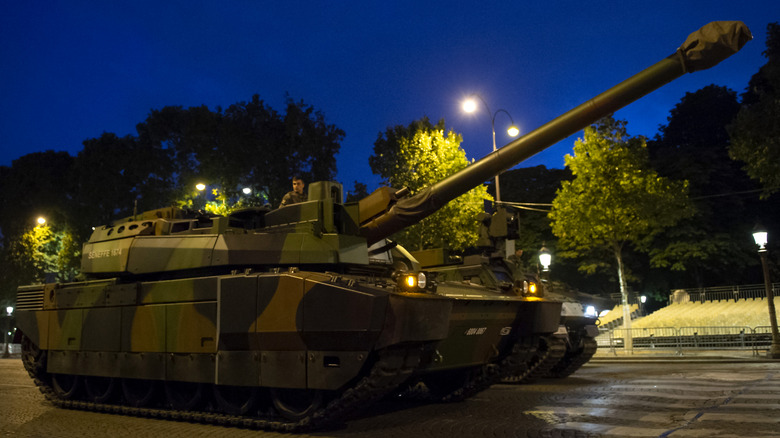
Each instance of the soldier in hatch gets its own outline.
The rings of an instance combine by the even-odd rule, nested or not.
[[[293,176],[292,181],[293,190],[285,194],[279,206],[280,208],[289,205],[302,202],[307,201],[307,194],[303,192],[305,184],[302,178],[296,175],[297,176]]]

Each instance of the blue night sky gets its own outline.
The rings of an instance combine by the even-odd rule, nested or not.
[[[77,154],[84,140],[110,131],[119,135],[135,134],[135,125],[145,119],[150,110],[168,105],[222,107],[249,99],[256,93],[272,107],[283,111],[286,92],[324,112],[326,120],[347,132],[338,159],[338,178],[350,190],[355,179],[375,189],[379,178],[372,175],[367,162],[378,134],[393,125],[406,124],[427,114],[434,122],[444,117],[448,128],[462,134],[468,158],[480,158],[492,149],[489,115],[463,115],[459,103],[463,97],[476,92],[483,96],[493,111],[504,108],[526,133],[674,52],[690,33],[712,20],[742,20],[749,26],[755,37],[742,51],[710,70],[687,75],[618,112],[615,117],[627,120],[630,134],[652,137],[684,94],[714,83],[742,93],[752,75],[764,64],[766,24],[780,20],[780,1],[671,1],[425,2],[413,1],[374,2],[144,1],[126,2],[64,1],[3,1],[0,30],[0,165],[11,165],[13,160],[27,153],[52,149]],[[543,164],[563,168],[563,156],[571,151],[576,135],[521,163],[521,167]],[[503,133],[510,120],[501,112],[495,121],[499,146],[511,140]]]

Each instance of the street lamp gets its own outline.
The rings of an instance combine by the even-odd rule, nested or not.
[[[41,226],[45,225],[47,219],[41,216],[36,219],[37,224]]]
[[[495,113],[491,112],[490,108],[482,96],[478,94],[473,94],[471,97],[465,100],[462,107],[465,112],[472,113],[477,110],[478,105],[474,97],[478,98],[484,105],[488,112],[488,115],[491,116],[491,123],[493,147],[493,151],[497,150],[496,144],[495,121],[497,114],[501,112],[505,113],[510,118],[511,124],[507,131],[508,135],[514,137],[519,134],[519,130],[515,124],[510,114],[505,109],[498,109]],[[499,176],[497,173],[495,177],[496,193],[496,202],[501,203],[499,180]]]
[[[768,357],[774,359],[780,359],[780,333],[778,333],[778,328],[775,308],[774,303],[774,298],[767,261],[767,252],[766,245],[768,241],[768,232],[760,225],[756,225],[753,232],[753,237],[755,242],[759,247],[758,251],[762,262],[765,289],[767,298],[772,338],[770,349],[768,353]]]
[[[9,333],[11,329],[11,319],[13,311],[13,307],[11,306],[6,307],[7,319],[6,329],[4,332],[4,338],[5,346],[2,355],[3,358],[6,358],[10,357],[9,340]]]
[[[248,195],[252,193],[252,189],[248,187],[244,187],[242,190],[242,192],[246,195]]]
[[[542,272],[549,272],[549,267],[551,263],[551,254],[549,250],[543,245],[539,252],[539,260],[542,267]]]
[[[205,190],[206,186],[204,183],[197,183],[195,187],[198,191],[202,191],[201,192]]]

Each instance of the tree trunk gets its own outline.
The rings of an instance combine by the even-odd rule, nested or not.
[[[625,330],[624,337],[624,350],[629,353],[632,352],[633,346],[631,331],[631,313],[628,298],[628,289],[626,284],[623,264],[622,259],[622,246],[615,244],[613,248],[617,262],[618,273],[621,295],[621,300],[623,311],[623,326]]]

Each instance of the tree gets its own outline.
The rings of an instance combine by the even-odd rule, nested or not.
[[[667,279],[667,284],[659,283],[659,287],[702,287],[740,281],[737,273],[747,271],[742,269],[756,262],[746,238],[753,223],[745,217],[754,217],[758,210],[767,208],[759,202],[757,193],[750,193],[759,188],[728,155],[729,137],[726,128],[735,118],[740,108],[735,92],[725,87],[710,85],[692,93],[686,93],[670,112],[667,125],[660,127],[660,132],[648,146],[653,166],[664,177],[689,180],[689,191],[696,213],[658,236],[655,247],[650,252],[650,262],[652,266],[672,269],[652,276],[656,280]]]
[[[421,119],[413,122],[408,127],[398,126],[388,128],[383,136],[380,132],[374,148],[374,155],[368,159],[373,172],[382,176],[387,184],[397,188],[408,187],[413,194],[466,167],[468,163],[465,152],[460,146],[462,139],[460,135],[450,131],[445,132],[443,118],[434,127],[426,116]],[[485,186],[481,185],[454,200],[418,224],[396,233],[393,237],[401,244],[416,250],[438,247],[460,250],[475,245],[478,237],[478,214],[483,211],[485,199],[493,200],[488,194]]]
[[[0,206],[0,230],[3,236],[3,244],[8,247],[11,241],[24,233],[38,216],[45,216],[50,222],[62,224],[66,218],[69,205],[72,201],[71,194],[72,185],[69,174],[75,159],[66,152],[45,151],[28,154],[13,161],[11,167],[0,166]]]
[[[233,104],[225,110],[210,111],[206,106],[186,108],[174,106],[152,111],[144,123],[138,125],[139,141],[150,149],[166,151],[173,165],[174,185],[178,191],[178,198],[186,203],[193,197],[193,188],[197,182],[206,183],[211,190],[217,189],[218,203],[225,207],[232,200],[240,197],[242,188],[249,187],[256,193],[263,193],[272,205],[277,205],[290,186],[290,178],[297,173],[308,182],[333,179],[336,172],[336,158],[345,133],[334,125],[326,123],[324,114],[301,101],[293,101],[288,95],[285,114],[281,114],[266,105],[256,94],[250,101]]]
[[[780,190],[780,121],[780,59],[780,25],[776,22],[768,24],[767,29],[766,50],[762,53],[769,59],[750,80],[747,91],[742,95],[742,106],[735,121],[729,128],[731,143],[729,150],[731,158],[744,162],[744,168],[750,177],[760,182],[764,188],[764,198]]]
[[[121,138],[112,133],[103,133],[100,137],[84,140],[82,149],[76,157],[68,177],[72,187],[72,201],[69,205],[68,223],[75,232],[75,238],[79,241],[86,240],[93,226],[106,224],[115,219],[130,216],[135,211],[144,211],[171,205],[178,195],[173,176],[174,170],[169,158],[168,152],[148,143],[141,142],[135,137],[129,135]]]
[[[582,257],[588,255],[610,253],[614,259],[623,303],[625,327],[630,328],[628,301],[627,274],[623,257],[626,246],[630,244],[640,249],[646,249],[654,236],[692,213],[687,201],[687,183],[674,181],[658,176],[650,166],[644,137],[631,138],[627,134],[625,121],[616,121],[610,115],[584,130],[584,139],[575,141],[574,156],[566,155],[565,162],[575,178],[571,181],[564,181],[554,200],[550,216],[553,232],[559,239],[562,257]],[[595,262],[584,262],[579,266],[582,271],[590,273],[609,265],[602,259]]]
[[[366,184],[354,180],[353,186],[353,190],[349,191],[346,197],[346,202],[356,202],[361,200],[369,195]]]

